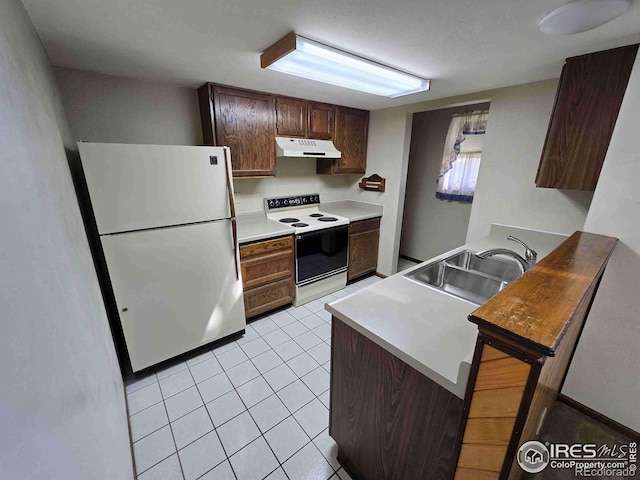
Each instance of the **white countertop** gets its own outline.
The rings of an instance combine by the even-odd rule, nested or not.
[[[253,211],[255,212],[240,213],[236,215],[239,243],[245,243],[253,241],[261,240],[294,233],[294,228],[282,223],[267,219],[264,211]],[[320,211],[346,217],[352,222],[382,216],[384,206],[376,204],[349,200],[338,201],[322,203],[319,206]]]
[[[238,243],[243,243],[286,235],[294,234],[295,228],[272,220],[267,219],[263,211],[257,211],[255,212],[241,213],[236,215],[238,235]]]
[[[383,215],[383,206],[378,204],[369,203],[351,200],[344,200],[342,201],[338,201],[323,203],[321,203],[319,207],[320,211],[346,217],[352,222],[366,219],[379,217]]]
[[[429,378],[461,398],[464,396],[477,337],[477,326],[467,320],[468,315],[478,307],[474,304],[419,284],[404,277],[405,273],[420,267],[416,266],[368,286],[326,305],[327,310],[345,323],[405,362]],[[567,236],[493,224],[489,236],[452,250],[419,265],[443,259],[461,250],[468,249],[476,251],[491,248],[508,248],[521,253],[522,247],[506,239],[507,234],[511,234],[521,239],[538,252],[538,259],[543,258],[565,240]]]

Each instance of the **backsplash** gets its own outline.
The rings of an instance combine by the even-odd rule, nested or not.
[[[234,178],[234,184],[236,212],[241,213],[259,210],[263,210],[263,198],[272,196],[295,195],[314,193],[319,193],[322,202],[348,199],[351,187],[360,179],[360,175],[347,175],[333,176],[316,174],[316,160],[307,158],[303,159],[291,158],[278,158],[276,165],[277,176],[274,178],[254,179]]]

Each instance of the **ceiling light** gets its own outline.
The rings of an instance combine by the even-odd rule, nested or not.
[[[392,98],[429,90],[430,86],[430,81],[357,56],[300,36],[292,32],[263,52],[260,58],[262,67],[305,78],[373,94]]]
[[[609,22],[624,13],[630,5],[631,0],[575,0],[560,7],[553,11],[543,18],[539,25],[540,30],[544,33],[558,35],[567,35],[579,33],[594,29]]]

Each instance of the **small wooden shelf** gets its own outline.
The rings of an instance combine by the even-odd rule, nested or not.
[[[368,191],[372,191],[385,192],[385,187],[386,179],[381,177],[376,174],[374,174],[369,177],[363,177],[359,184],[359,188]]]

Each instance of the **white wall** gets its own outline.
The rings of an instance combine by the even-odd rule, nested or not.
[[[567,191],[535,187],[535,178],[554,102],[557,86],[557,80],[551,80],[495,90],[491,95],[491,111],[489,116],[481,166],[466,239],[472,241],[488,234],[492,223],[512,225],[558,233],[569,234],[582,228],[593,192]]]
[[[0,304],[3,310],[0,331],[0,479],[125,479],[133,477],[123,385],[65,154],[65,147],[72,146],[51,65],[23,6],[18,0],[3,0],[0,6],[0,136],[0,210],[3,226],[0,244]]]
[[[55,71],[71,133],[74,143],[80,140],[98,142],[194,145],[202,144],[202,132],[200,124],[197,95],[195,90],[177,86],[129,79],[79,70],[56,67]]]
[[[196,90],[173,85],[140,81],[90,72],[56,67],[55,71],[74,143],[80,140],[100,142],[159,144],[192,145],[202,145],[202,131]],[[277,177],[266,179],[234,179],[237,212],[263,210],[263,198],[270,196],[320,193],[322,201],[342,200],[349,198],[349,187],[358,180],[359,176],[317,176],[315,159],[277,159]]]
[[[465,243],[472,204],[442,200],[436,198],[437,179],[439,174],[446,137],[453,114],[472,111],[489,109],[489,103],[483,103],[470,106],[465,106],[418,113],[414,114],[409,159],[400,248],[400,254],[424,261],[441,254]]]
[[[637,146],[637,139],[640,128],[640,54],[636,59],[594,196],[584,227],[586,231],[617,237],[619,241],[606,269],[567,376],[562,393],[640,433],[640,376],[638,372],[640,365],[640,322],[639,318],[640,306],[640,197],[637,192],[640,182],[640,157]]]
[[[403,208],[413,115],[409,114],[404,108],[391,108],[370,112],[366,174],[367,177],[375,173],[386,179],[385,192],[375,192],[360,190],[356,183],[351,187],[350,198],[354,200],[382,204],[385,209],[381,221],[377,272],[388,276],[396,272],[403,215]]]
[[[402,210],[405,193],[412,113],[488,101],[492,101],[477,189],[471,213],[467,241],[471,241],[487,234],[492,223],[501,223],[559,233],[571,233],[582,228],[592,196],[591,192],[562,191],[551,189],[539,189],[535,187],[535,176],[554,100],[557,79],[459,96],[371,112],[366,176],[376,172],[387,179],[386,193],[361,192],[356,185],[352,186],[351,199],[385,204],[385,217],[381,225],[381,239],[377,271],[386,275],[394,273],[399,251],[399,240],[403,218]]]
[[[238,178],[234,179],[234,189],[236,196],[236,208],[238,212],[245,212],[263,210],[263,199],[266,197],[315,193],[320,193],[321,202],[325,202],[348,199],[350,186],[359,180],[360,176],[348,175],[331,176],[316,174],[316,159],[277,158],[276,163],[276,177],[263,179],[246,179]]]

